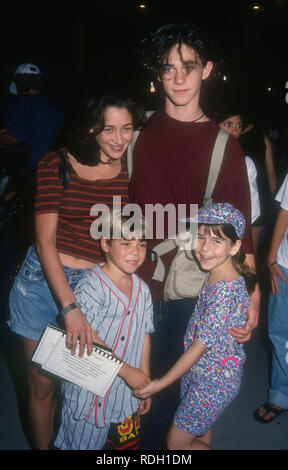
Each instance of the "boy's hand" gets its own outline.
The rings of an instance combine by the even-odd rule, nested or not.
[[[249,341],[251,338],[252,331],[256,328],[259,320],[260,308],[260,292],[258,284],[251,296],[249,306],[247,312],[247,321],[244,328],[240,328],[234,327],[228,332],[236,339],[238,343],[243,343]]]
[[[152,398],[150,396],[149,398],[142,400],[141,401],[139,407],[140,415],[144,415],[144,414],[148,413],[151,407],[152,402]]]
[[[233,328],[229,330],[229,333],[236,339],[238,343],[244,343],[250,340],[251,339],[252,331],[257,325],[259,316],[259,311],[255,309],[250,305],[247,311],[247,316],[248,318],[244,328],[233,327]]]
[[[129,366],[128,365],[124,363],[121,368],[118,374],[118,375],[122,377],[130,388],[135,389],[141,389],[148,385],[151,381],[151,379],[143,372],[139,369]]]
[[[142,399],[145,399],[153,395],[159,391],[160,391],[159,382],[159,380],[155,379],[149,384],[145,387],[139,388],[134,390],[134,395]]]

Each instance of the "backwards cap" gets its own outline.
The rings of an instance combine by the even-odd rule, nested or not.
[[[13,75],[36,75],[41,76],[42,74],[41,69],[37,66],[31,63],[26,63],[19,65],[15,70]],[[9,87],[9,91],[13,94],[17,94],[17,89],[16,85],[14,81],[12,81]]]

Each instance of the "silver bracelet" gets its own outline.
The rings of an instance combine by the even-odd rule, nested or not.
[[[63,308],[60,313],[61,313],[62,316],[64,316],[70,311],[76,308],[81,308],[80,304],[78,302],[74,302],[70,304]]]
[[[269,266],[274,266],[272,265],[277,264],[277,260],[273,261],[275,262],[269,263]]]

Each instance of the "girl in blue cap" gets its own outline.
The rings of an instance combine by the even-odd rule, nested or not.
[[[167,443],[169,450],[211,450],[212,431],[211,427],[220,414],[237,395],[240,387],[243,365],[245,358],[243,347],[229,334],[230,328],[243,326],[247,322],[246,314],[249,303],[249,295],[253,291],[256,281],[256,276],[245,263],[245,256],[241,243],[245,230],[245,220],[241,212],[229,203],[211,203],[198,212],[198,235],[194,253],[202,269],[208,272],[207,277],[201,290],[195,311],[190,320],[184,339],[185,352],[165,376],[158,380],[153,380],[146,388],[134,391],[137,396],[144,398],[154,394],[167,387],[181,377],[181,401],[174,417],[174,421],[169,431]]]

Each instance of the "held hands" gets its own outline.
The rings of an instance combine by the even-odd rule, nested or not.
[[[71,350],[71,354],[74,355],[79,338],[80,342],[79,356],[82,357],[84,353],[86,344],[87,344],[87,353],[90,355],[93,349],[92,335],[92,331],[91,327],[89,323],[79,308],[75,308],[67,313],[64,318],[67,335],[66,346]]]
[[[119,376],[123,378],[129,387],[134,390],[135,389],[141,389],[148,385],[151,381],[151,379],[143,372],[139,369],[132,367],[125,363],[124,362],[118,374]]]
[[[118,374],[127,384],[131,389],[142,389],[146,387],[151,381],[150,377],[147,376],[144,372],[139,369],[132,367],[125,363],[124,362]],[[150,398],[141,400],[139,407],[140,414],[143,415],[147,413],[150,409],[152,401]]]

